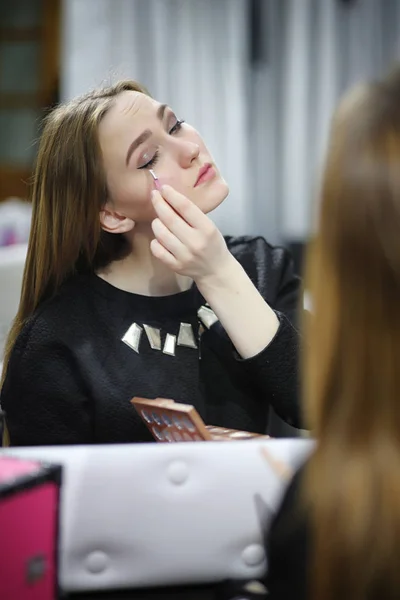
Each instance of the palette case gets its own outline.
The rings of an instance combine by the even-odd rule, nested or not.
[[[59,501],[62,470],[61,466],[4,455],[0,455],[0,529],[1,533],[0,554],[0,600],[53,600],[58,597],[57,568],[58,560]]]
[[[150,431],[156,441],[167,443],[176,442],[211,441],[233,441],[257,439],[268,439],[270,436],[255,433],[205,424],[195,408],[191,405],[178,403],[173,400],[163,398],[149,399],[134,397],[131,402]]]

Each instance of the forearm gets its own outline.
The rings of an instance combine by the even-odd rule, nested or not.
[[[199,290],[217,316],[240,356],[244,359],[254,356],[260,352],[272,341],[279,327],[279,321],[275,313],[262,297],[238,261],[232,255],[226,268],[221,272],[203,278],[196,281]]]

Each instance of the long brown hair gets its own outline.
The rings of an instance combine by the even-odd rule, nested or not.
[[[307,322],[308,344],[305,359],[305,403],[310,425],[318,440],[316,452],[307,468],[304,491],[311,510],[313,550],[310,573],[312,600],[393,600],[400,597],[400,223],[400,70],[385,79],[356,89],[343,101],[334,119],[322,187],[318,235],[309,250],[307,280],[313,303],[314,317]]]
[[[103,267],[127,253],[128,247],[122,235],[105,233],[101,228],[99,214],[107,199],[107,188],[98,138],[98,125],[118,95],[124,91],[137,91],[148,95],[147,90],[137,82],[126,80],[111,86],[93,91],[55,109],[46,117],[39,146],[32,187],[32,221],[19,308],[6,341],[3,366],[2,383],[5,377],[8,362],[16,340],[27,320],[45,300],[55,295],[64,281],[73,273]]]

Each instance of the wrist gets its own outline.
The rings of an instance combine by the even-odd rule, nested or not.
[[[207,296],[207,292],[211,292],[217,289],[233,287],[238,276],[240,277],[244,272],[242,267],[229,251],[226,259],[219,264],[217,269],[216,269],[211,273],[202,276],[196,279],[196,284],[198,288],[202,293],[205,298]]]

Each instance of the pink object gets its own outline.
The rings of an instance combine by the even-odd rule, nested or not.
[[[17,478],[22,475],[27,475],[38,470],[38,463],[32,461],[20,460],[16,460],[14,457],[5,456],[0,458],[0,485],[4,482],[10,482],[10,480]]]
[[[39,462],[23,460],[10,456],[0,456],[0,529],[1,533],[0,550],[0,600],[56,600],[58,592],[57,568],[59,507],[59,497],[61,477],[61,467],[54,465],[45,465]]]
[[[149,171],[152,177],[153,177],[155,189],[159,191],[161,189],[161,185],[159,180],[156,174],[155,174],[154,170],[150,169]]]

